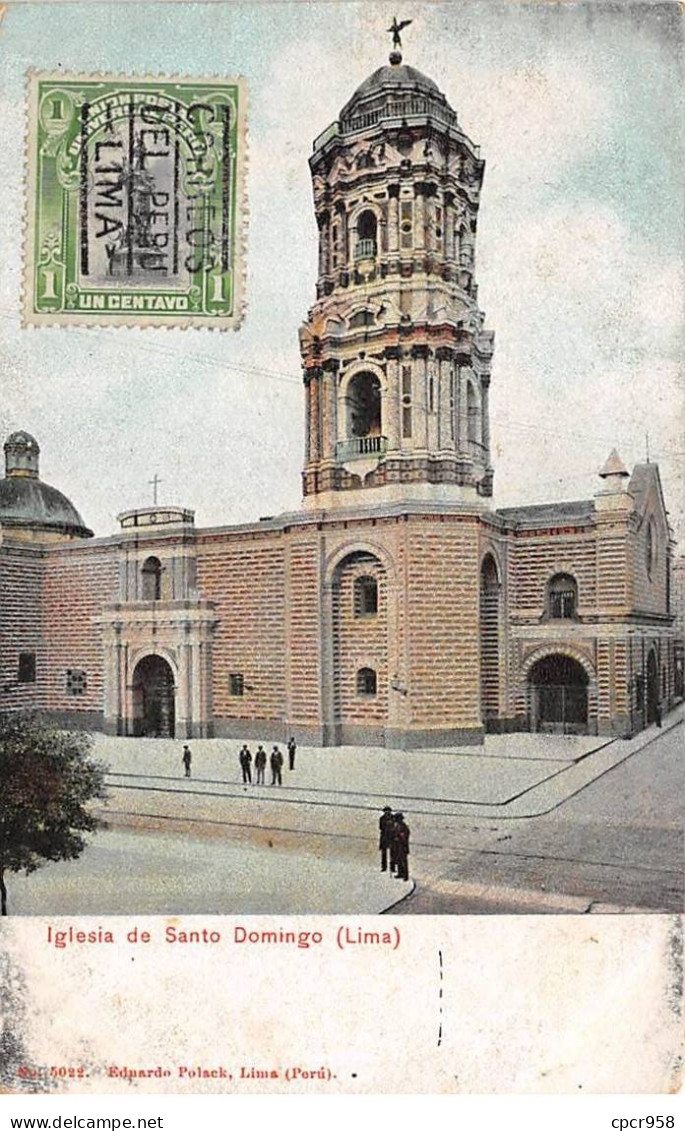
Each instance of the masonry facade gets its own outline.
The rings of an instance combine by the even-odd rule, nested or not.
[[[282,739],[291,734],[311,744],[367,744],[416,749],[480,743],[486,731],[514,729],[630,735],[683,696],[670,589],[673,546],[656,464],[642,464],[629,474],[615,451],[601,470],[597,493],[591,500],[493,510],[488,402],[494,341],[479,308],[475,271],[475,237],[484,163],[437,86],[394,55],[365,81],[315,145],[310,163],[320,247],[315,301],[300,332],[306,423],[302,510],[249,525],[198,530],[191,510],[161,505],[123,513],[117,536],[94,539],[70,502],[38,479],[38,443],[26,433],[15,433],[5,444],[6,474],[0,488],[0,707],[36,707],[58,722],[126,734]]]

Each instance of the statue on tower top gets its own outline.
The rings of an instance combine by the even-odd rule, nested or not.
[[[398,22],[397,17],[394,15],[392,25],[386,30],[393,36],[392,43],[393,49],[390,54],[389,60],[391,64],[396,65],[400,64],[402,60],[401,48],[402,46],[400,34],[402,30],[413,22],[411,19]]]

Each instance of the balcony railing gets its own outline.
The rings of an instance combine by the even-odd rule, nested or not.
[[[339,123],[342,134],[346,134],[369,128],[382,120],[407,120],[408,118],[432,116],[443,123],[457,127],[457,115],[451,108],[444,106],[432,99],[414,98],[385,102],[381,105],[371,106],[364,112]]]
[[[338,460],[350,460],[374,456],[379,456],[387,450],[387,437],[379,436],[354,437],[337,443],[336,454]]]
[[[354,259],[357,261],[368,259],[375,259],[377,251],[376,241],[372,239],[361,239],[357,241],[354,251]]]

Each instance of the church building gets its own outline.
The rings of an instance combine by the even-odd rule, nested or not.
[[[630,473],[615,450],[600,470],[593,499],[494,510],[488,401],[495,339],[478,305],[474,246],[485,163],[435,82],[404,62],[395,48],[388,63],[369,76],[315,142],[310,162],[319,246],[316,298],[300,331],[306,432],[302,509],[247,525],[197,528],[192,510],[162,504],[123,512],[116,536],[94,538],[71,502],[39,478],[39,443],[25,431],[12,434],[4,445],[6,472],[0,483],[0,709],[35,707],[56,723],[119,734],[281,740],[291,734],[310,745],[360,744],[419,749],[481,743],[486,731],[525,730],[626,736],[646,726],[682,696],[671,602],[672,542],[657,464],[638,464]]]

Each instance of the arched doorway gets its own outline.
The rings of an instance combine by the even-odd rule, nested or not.
[[[648,653],[647,666],[647,726],[656,721],[659,701],[659,679],[657,659],[655,650],[653,649]]]
[[[132,685],[133,711],[133,734],[139,736],[173,738],[175,733],[175,689],[173,672],[168,662],[159,655],[148,655],[139,661],[134,670]]]
[[[529,679],[532,730],[566,734],[585,734],[588,728],[588,676],[582,665],[576,660],[564,654],[555,653],[544,657],[536,662],[530,670]]]
[[[495,721],[499,714],[499,605],[500,587],[496,564],[492,554],[488,553],[483,560],[480,573],[480,669],[481,691],[481,715],[486,731],[495,729]]]

